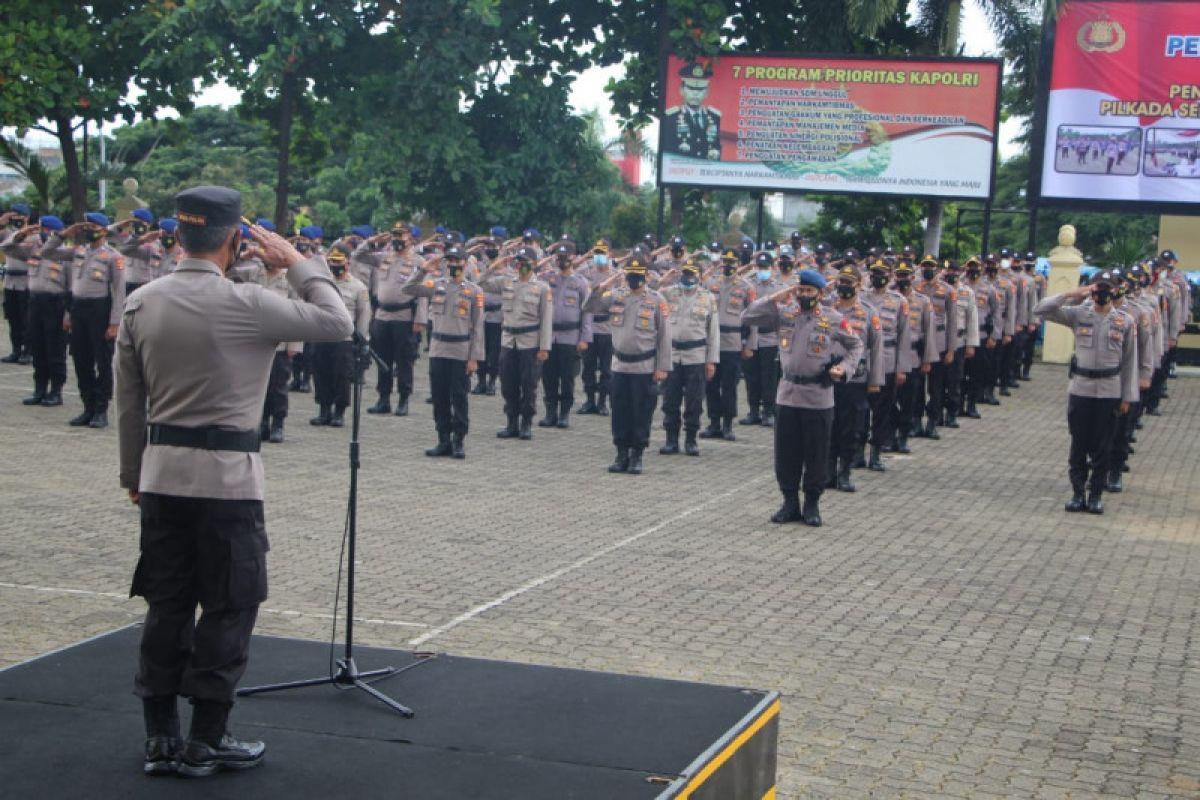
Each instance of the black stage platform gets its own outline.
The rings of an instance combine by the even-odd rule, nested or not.
[[[317,687],[239,699],[232,721],[233,731],[246,738],[262,738],[269,748],[261,768],[204,779],[148,778],[141,774],[141,705],[131,692],[140,628],[134,625],[0,671],[0,795],[35,799],[179,797],[316,798],[338,797],[439,799],[706,798],[761,800],[774,797],[779,700],[777,693],[449,656],[419,658],[407,652],[361,647],[354,654],[361,670],[421,663],[376,685],[415,710],[417,717],[405,720],[363,692]],[[327,669],[328,643],[256,636],[244,685],[317,677]],[[181,702],[185,731],[190,707]]]

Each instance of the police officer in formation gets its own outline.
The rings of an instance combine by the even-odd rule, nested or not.
[[[351,381],[355,379],[354,342],[349,336],[344,341],[314,343],[312,365],[315,388],[314,396],[320,412],[309,421],[312,426],[344,427],[344,411],[349,406]],[[355,324],[355,333],[363,340],[369,340],[371,313],[368,287],[349,273],[350,252],[346,246],[338,244],[331,248],[325,258],[334,279],[334,284]]]
[[[688,456],[700,456],[697,442],[706,384],[714,378],[719,358],[720,337],[716,299],[707,289],[701,287],[700,268],[693,259],[688,259],[679,271],[676,282],[661,288],[661,293],[667,304],[672,356],[672,362],[663,393],[663,425],[667,438],[659,453],[667,456],[680,453],[679,440],[681,428],[685,434],[684,451]]]
[[[24,264],[28,272],[29,302],[27,320],[27,339],[33,365],[34,392],[21,401],[26,406],[56,407],[63,405],[62,388],[66,380],[66,322],[72,275],[73,249],[50,248],[50,240],[65,228],[63,221],[56,216],[48,215],[40,218],[37,224],[28,225],[17,231],[0,246],[10,264]]]
[[[0,223],[5,229],[0,238],[0,248],[5,254],[3,286],[4,291],[3,304],[4,316],[8,323],[11,349],[9,355],[0,359],[0,363],[30,364],[32,359],[27,339],[29,298],[29,279],[30,267],[27,258],[22,258],[12,249],[6,249],[5,245],[12,244],[17,234],[28,225],[33,212],[28,205],[21,203],[12,204],[10,211],[0,215]]]
[[[573,241],[560,241],[553,246],[553,265],[538,277],[549,287],[552,295],[552,342],[548,357],[542,366],[542,382],[546,414],[538,423],[539,427],[569,428],[569,415],[574,403],[575,380],[580,370],[581,355],[588,349],[592,341],[591,316],[582,311],[592,286],[587,278],[575,272],[575,249]]]
[[[582,381],[586,399],[578,413],[608,416],[607,402],[611,389],[611,371],[612,337],[608,314],[592,314],[588,315],[591,330],[592,340],[582,357]],[[614,271],[610,256],[610,242],[606,239],[599,239],[592,248],[591,263],[581,268],[580,273],[589,282],[589,294],[599,284],[611,277]]]

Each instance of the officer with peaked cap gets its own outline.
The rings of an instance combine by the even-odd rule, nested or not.
[[[553,336],[550,354],[542,368],[542,382],[546,416],[538,422],[539,427],[569,428],[569,415],[574,403],[575,379],[580,370],[582,355],[592,343],[591,316],[584,313],[583,307],[592,286],[587,278],[575,272],[575,245],[569,240],[561,240],[552,246],[553,268],[545,270],[538,278],[551,288],[553,311]]]
[[[774,446],[776,479],[784,499],[782,506],[770,519],[777,524],[800,520],[811,526],[820,526],[819,499],[826,485],[829,453],[834,412],[833,383],[845,381],[863,355],[863,342],[853,333],[849,321],[836,311],[820,307],[820,296],[826,284],[822,275],[812,268],[799,272],[798,283],[755,301],[744,312],[742,322],[747,325],[765,325],[779,330],[782,377],[777,390]],[[798,499],[801,487],[804,492],[803,509]]]
[[[348,337],[343,341],[314,343],[312,365],[315,388],[314,397],[320,412],[309,421],[312,426],[342,427],[344,423],[344,412],[350,401],[351,381],[357,379],[352,338]],[[355,331],[364,341],[370,338],[371,309],[368,288],[349,272],[349,248],[342,243],[331,247],[325,258],[337,289],[345,304],[348,312],[355,321]]]
[[[666,441],[659,453],[667,456],[679,453],[679,436],[681,427],[685,434],[684,452],[692,457],[700,454],[696,439],[699,428],[706,383],[715,376],[720,354],[720,337],[716,300],[710,292],[700,286],[699,266],[690,257],[684,264],[678,282],[660,290],[668,305],[672,353],[672,367],[664,388],[663,409]]]
[[[196,187],[177,194],[178,233],[187,254],[175,272],[142,288],[125,303],[115,357],[121,485],[141,510],[141,553],[130,593],[145,597],[149,606],[143,629],[135,691],[143,700],[146,733],[144,772],[206,776],[224,768],[244,768],[261,762],[264,744],[237,740],[226,729],[236,685],[245,669],[258,606],[267,596],[262,468],[258,423],[272,359],[280,341],[340,341],[350,336],[354,325],[322,259],[305,258],[281,238],[257,226],[251,229],[266,263],[288,270],[288,281],[302,300],[288,301],[254,284],[229,282],[222,275],[237,258],[240,242],[241,194],[223,187]],[[181,747],[176,696],[189,696],[194,707],[188,741]]]
[[[1074,334],[1074,354],[1071,360],[1067,418],[1071,440],[1068,471],[1073,493],[1065,508],[1069,512],[1103,513],[1102,495],[1107,478],[1113,438],[1118,426],[1118,416],[1129,412],[1131,404],[1138,401],[1137,324],[1126,314],[1113,307],[1114,291],[1119,282],[1110,270],[1096,273],[1089,284],[1065,293],[1045,298],[1034,307],[1036,317],[1071,328]]]
[[[682,105],[668,108],[664,116],[664,151],[694,158],[712,160],[721,160],[721,113],[715,108],[703,105],[712,75],[712,67],[694,63],[684,65],[679,71]]]
[[[22,400],[23,405],[62,406],[61,390],[66,378],[66,336],[64,324],[71,283],[74,248],[61,246],[51,249],[46,246],[53,235],[64,229],[63,221],[55,216],[42,216],[37,224],[27,226],[19,231],[1,247],[9,257],[23,260],[30,268],[29,280],[30,298],[28,321],[29,344],[33,363],[34,393]]]
[[[750,282],[738,275],[738,257],[736,251],[728,250],[721,257],[720,274],[708,280],[705,287],[716,299],[720,339],[720,356],[715,376],[708,380],[706,390],[706,402],[709,425],[699,434],[700,438],[735,440],[732,424],[737,414],[737,388],[742,372],[742,353],[750,331],[742,324],[742,314],[755,298],[755,290]]]
[[[122,235],[120,240],[113,240],[114,247],[126,258],[126,296],[159,276],[162,248],[158,241],[160,233],[151,229],[155,221],[153,214],[147,208],[138,208],[133,210],[131,217],[117,223],[111,227],[110,233]]]
[[[612,339],[608,313],[587,315],[592,333],[592,342],[584,353],[582,361],[582,379],[586,400],[578,413],[608,416],[607,400],[610,392]],[[579,271],[586,278],[592,291],[599,284],[611,277],[614,271],[610,256],[610,242],[606,239],[599,239],[594,246],[591,263]]]
[[[11,353],[0,360],[0,363],[29,363],[30,357],[27,339],[29,294],[28,286],[30,267],[27,261],[5,246],[12,243],[17,232],[29,225],[32,211],[28,205],[21,203],[14,203],[9,211],[0,216],[0,225],[6,225],[9,229],[0,240],[0,248],[5,255],[3,312],[9,326]]]

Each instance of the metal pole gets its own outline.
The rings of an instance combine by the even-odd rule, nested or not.
[[[103,134],[103,125],[101,121],[98,125],[99,149],[99,162],[102,175],[106,162],[106,149],[105,138]],[[102,176],[98,182],[99,208],[102,209],[106,206],[106,181]]]
[[[658,210],[657,217],[656,242],[661,243],[663,238],[664,232],[665,193],[665,188],[660,182],[658,189]]]
[[[1033,205],[1029,213],[1028,239],[1027,244],[1027,250],[1036,252],[1037,243],[1038,209],[1038,205]]]
[[[961,218],[964,210],[960,205],[956,209],[956,218],[954,232],[954,259],[957,261],[960,257],[960,238]]]
[[[982,236],[981,245],[981,251],[987,254],[990,235],[991,221],[991,202],[985,202],[983,211],[984,215]]]
[[[758,212],[757,235],[757,247],[761,249],[764,236],[764,219],[765,193],[760,193],[758,200]]]
[[[85,196],[84,201],[85,207],[87,206],[86,191],[86,184],[88,173],[88,123],[86,119],[83,122],[83,137],[82,182],[85,188]]]

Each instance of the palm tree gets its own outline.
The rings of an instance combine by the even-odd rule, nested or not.
[[[43,214],[51,213],[55,205],[52,195],[50,172],[40,157],[33,151],[17,140],[7,137],[0,137],[0,162],[7,166],[27,181],[34,189],[38,196],[38,207]]]

